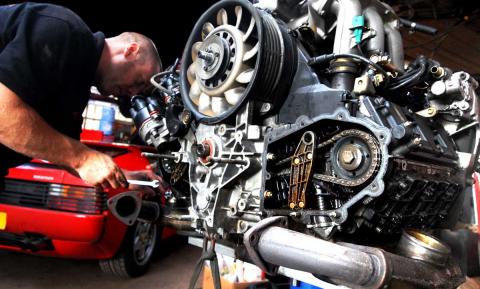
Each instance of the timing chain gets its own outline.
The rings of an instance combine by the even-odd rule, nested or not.
[[[336,142],[342,138],[350,136],[354,136],[359,138],[363,140],[367,145],[370,151],[371,157],[371,162],[367,171],[362,175],[358,179],[352,180],[343,179],[328,175],[320,174],[317,173],[313,175],[314,179],[350,187],[358,186],[363,184],[369,179],[377,172],[380,165],[381,159],[380,149],[379,145],[377,141],[372,135],[361,130],[355,129],[349,129],[341,132],[335,135],[329,139],[317,145],[317,149],[323,148],[332,145]]]

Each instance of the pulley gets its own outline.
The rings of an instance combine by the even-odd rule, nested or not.
[[[183,102],[199,121],[206,123],[216,123],[230,117],[250,97],[262,103],[268,103],[269,112],[273,112],[284,100],[293,79],[297,63],[297,54],[296,47],[284,24],[278,22],[268,13],[258,9],[248,2],[241,0],[228,0],[219,2],[204,13],[195,26],[189,38],[184,52],[181,70],[181,92]]]

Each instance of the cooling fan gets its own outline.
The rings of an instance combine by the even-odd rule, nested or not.
[[[258,9],[248,2],[239,0],[220,1],[204,13],[195,26],[190,36],[183,54],[181,70],[181,87],[182,99],[187,108],[191,111],[199,121],[206,123],[216,123],[230,117],[250,97],[256,100],[258,105],[263,105],[262,112],[267,113],[273,111],[284,99],[292,81],[297,66],[297,54],[296,47],[284,24],[276,21],[269,13]]]

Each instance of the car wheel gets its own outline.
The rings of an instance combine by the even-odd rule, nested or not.
[[[155,250],[156,245],[160,239],[161,233],[161,227],[156,224],[138,221],[133,225],[128,228],[120,250],[113,258],[104,260],[99,260],[99,264],[102,271],[108,274],[126,278],[137,277],[146,273]]]

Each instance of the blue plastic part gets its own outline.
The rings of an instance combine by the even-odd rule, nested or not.
[[[359,16],[355,16],[352,21],[352,27],[355,39],[356,44],[360,44],[362,40],[362,39],[364,28],[365,23],[364,16],[360,15]]]
[[[115,111],[114,107],[106,106],[105,105],[102,109],[102,116],[100,120],[99,129],[100,130],[105,134],[103,135],[112,135],[113,133],[113,126],[115,118]]]
[[[291,285],[290,289],[322,289],[321,287],[317,287],[310,284],[299,281],[297,281],[297,286]]]

